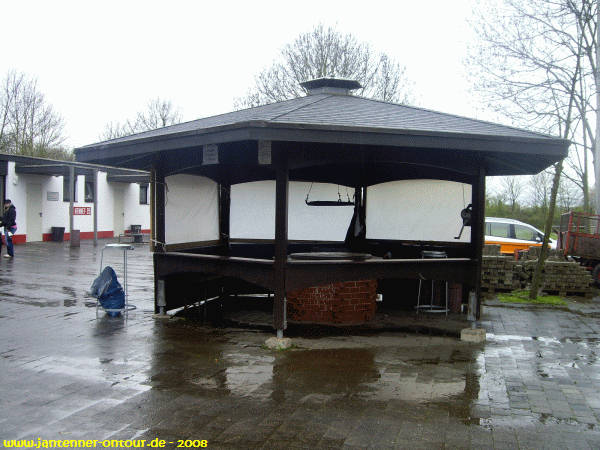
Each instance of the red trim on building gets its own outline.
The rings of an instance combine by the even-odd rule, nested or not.
[[[115,233],[111,230],[111,231],[97,231],[98,238],[113,238]],[[95,233],[91,232],[80,232],[80,240],[89,239],[93,239]],[[42,237],[43,237],[43,241],[52,241],[52,233],[44,233]],[[64,234],[64,241],[70,241],[70,233],[66,232]]]
[[[12,240],[13,240],[13,244],[22,244],[26,242],[26,235],[24,234],[14,234]],[[2,241],[5,245],[6,242],[4,233],[2,233]]]
[[[15,234],[13,237],[13,244],[23,244],[27,242],[26,234]],[[112,238],[115,236],[113,231],[112,230],[108,231],[98,231],[97,234],[99,239],[106,238]],[[80,239],[83,240],[93,239],[95,233],[91,232],[80,232]],[[52,233],[44,233],[42,236],[42,241],[47,242],[52,241]],[[70,241],[70,233],[66,232],[64,234],[64,241]],[[142,234],[150,234],[150,229],[141,229]],[[130,230],[125,230],[125,234],[130,234]],[[5,243],[4,235],[2,233],[2,239]]]

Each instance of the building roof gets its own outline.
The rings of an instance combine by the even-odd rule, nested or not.
[[[89,145],[75,150],[79,161],[108,162],[119,166],[133,155],[199,146],[206,144],[232,142],[246,140],[269,140],[386,146],[426,149],[446,149],[504,153],[523,153],[532,155],[530,166],[520,164],[510,169],[509,157],[505,166],[492,158],[487,162],[489,175],[536,173],[567,154],[569,141],[551,136],[507,126],[414,107],[347,95],[317,93],[303,97],[192,121]],[[147,168],[142,166],[128,165],[132,167]],[[539,161],[533,155],[541,155]]]
[[[540,139],[556,139],[555,137],[512,127],[435,111],[348,95],[316,94],[289,100],[223,114],[165,127],[81,147],[79,150],[161,136],[169,136],[181,133],[196,132],[224,126],[256,121],[275,124],[307,124],[319,126],[344,127],[354,127],[413,132],[423,132],[433,134],[469,134],[485,136],[503,136],[515,138]]]
[[[108,181],[123,182],[131,182],[148,183],[150,174],[146,171],[121,168],[103,165],[85,163],[73,161],[57,160],[45,158],[0,153],[0,165],[9,161],[15,162],[15,173],[54,176],[68,176],[70,171],[70,167],[73,167],[76,175],[92,175],[95,169],[107,173],[107,177]],[[5,173],[5,169],[0,168],[0,172]]]

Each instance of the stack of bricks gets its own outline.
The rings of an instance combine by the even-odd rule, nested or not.
[[[482,271],[482,289],[490,293],[497,291],[507,291],[526,288],[530,285],[541,249],[540,247],[532,247],[527,251],[520,251],[518,261],[509,256],[500,256],[499,245],[486,245],[483,252]],[[574,295],[583,295],[590,298],[594,293],[592,276],[588,270],[574,261],[566,261],[564,256],[555,250],[550,250],[544,269],[542,291],[549,293],[556,293],[561,296]]]
[[[313,287],[287,293],[287,316],[290,321],[310,323],[355,325],[370,321],[375,317],[377,289],[377,280],[361,280],[345,282]]]
[[[512,256],[483,256],[482,265],[482,271],[481,286],[483,290],[493,294],[496,291],[510,291],[516,289],[522,288],[522,280],[520,275],[521,269],[516,267],[517,263]]]
[[[542,289],[544,292],[557,294],[561,296],[574,295],[582,295],[588,298],[594,296],[593,279],[590,273],[587,269],[576,262],[572,261],[554,261],[550,260],[545,263],[542,279]],[[523,268],[531,280],[538,260],[530,260],[523,263]]]
[[[531,247],[527,250],[520,250],[518,254],[519,260],[535,260],[537,261],[541,252],[541,247]],[[565,257],[559,250],[548,249],[547,257],[547,261],[566,261]]]

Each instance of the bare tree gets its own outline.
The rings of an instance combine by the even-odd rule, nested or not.
[[[562,212],[566,212],[572,209],[581,204],[581,197],[579,194],[579,189],[576,183],[565,177],[561,177],[561,178],[557,194],[557,200],[559,208]]]
[[[47,103],[43,94],[39,91],[36,80],[16,71],[9,71],[2,83],[0,94],[0,151],[7,153],[41,156],[58,155],[63,157],[70,158],[70,152],[63,148],[64,138],[63,132],[64,124],[62,117]]]
[[[159,98],[155,98],[148,103],[147,111],[138,113],[136,121],[136,129],[141,130],[149,130],[163,127],[179,123],[181,122],[181,113],[175,108],[170,100],[162,100]]]
[[[598,0],[491,0],[480,4],[475,22],[475,29],[480,38],[472,50],[470,63],[476,87],[487,99],[490,106],[517,126],[524,126],[537,131],[562,135],[558,124],[564,124],[571,104],[571,125],[567,137],[577,144],[571,150],[562,173],[578,185],[582,192],[584,207],[589,208],[589,176],[588,157],[595,144],[594,124],[589,121],[595,116],[595,83],[592,75],[595,67],[595,14]]]
[[[100,139],[105,140],[113,139],[124,136],[176,124],[181,122],[181,114],[179,110],[174,107],[171,101],[167,100],[163,100],[157,97],[149,102],[145,111],[137,113],[135,120],[127,120],[123,123],[115,122],[109,122],[100,136]]]
[[[544,211],[547,211],[549,203],[552,184],[553,174],[552,170],[545,170],[533,176],[529,179],[529,189],[531,206],[539,208]]]
[[[383,53],[375,53],[368,44],[359,42],[352,34],[343,34],[330,27],[319,25],[309,32],[301,34],[294,42],[285,46],[272,66],[259,73],[255,79],[255,84],[244,97],[236,99],[235,108],[251,107],[298,97],[307,94],[299,83],[307,80],[324,77],[348,78],[358,81],[363,87],[357,94],[385,101],[405,103],[411,100],[410,91],[411,83],[407,80],[404,67]]]
[[[473,66],[479,70],[477,88],[489,95],[489,99],[497,105],[499,111],[518,124],[557,134],[565,139],[576,135],[577,113],[586,108],[580,96],[580,84],[586,72],[584,65],[587,42],[576,14],[573,10],[592,0],[579,0],[579,4],[575,6],[575,0],[503,0],[486,11],[480,10],[477,29],[480,39],[478,49],[472,60]],[[555,164],[545,227],[545,238],[533,278],[529,297],[537,297],[547,253],[548,240],[550,235],[560,178],[563,171],[563,160]]]
[[[501,179],[502,197],[506,199],[509,204],[511,209],[511,213],[514,214],[519,200],[525,189],[525,186],[521,179],[517,177],[505,177]]]

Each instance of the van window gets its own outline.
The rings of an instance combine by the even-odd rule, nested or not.
[[[530,228],[520,225],[515,225],[515,238],[517,239],[531,241],[536,241],[536,237],[538,236],[538,233],[534,230]]]
[[[492,222],[488,225],[490,225],[490,230],[489,235],[497,237],[507,238],[511,238],[510,233],[509,224]]]

